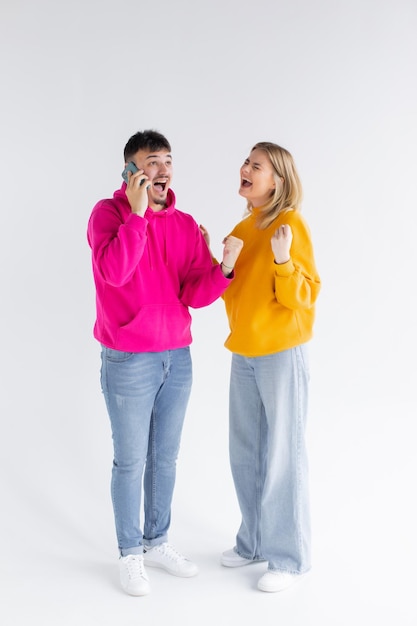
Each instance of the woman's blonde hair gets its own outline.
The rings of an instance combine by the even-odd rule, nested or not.
[[[281,212],[291,209],[300,211],[302,199],[302,186],[292,155],[285,149],[276,144],[269,142],[259,142],[253,146],[251,152],[256,149],[264,151],[267,155],[272,165],[274,172],[274,177],[277,183],[275,190],[269,201],[260,208],[257,219],[257,224],[258,228],[263,229],[267,228],[276,218]],[[248,200],[247,209],[250,214],[253,208],[252,204]],[[281,179],[283,185],[279,184]]]

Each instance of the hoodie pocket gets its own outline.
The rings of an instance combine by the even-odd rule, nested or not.
[[[191,343],[191,317],[187,307],[180,303],[169,305],[146,305],[142,306],[133,320],[127,324],[119,328],[117,340],[117,345],[124,350],[143,351],[159,351],[184,347]]]

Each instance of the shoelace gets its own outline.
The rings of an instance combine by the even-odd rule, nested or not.
[[[181,562],[186,560],[184,556],[175,550],[175,548],[168,543],[163,543],[158,545],[153,548],[165,556],[176,562]]]
[[[127,567],[129,578],[132,580],[136,580],[142,578],[147,578],[146,573],[144,566],[143,557],[140,555],[129,555],[125,561]]]

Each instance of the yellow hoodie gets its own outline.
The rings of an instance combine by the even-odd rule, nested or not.
[[[299,211],[289,210],[279,215],[267,229],[261,230],[256,227],[256,208],[252,213],[236,225],[230,234],[243,240],[244,245],[235,267],[235,276],[223,295],[230,328],[230,333],[224,345],[232,352],[249,357],[262,356],[285,350],[304,343],[312,337],[315,309],[314,305],[320,289],[320,279],[316,270],[309,228]],[[293,234],[293,238],[290,252],[291,258],[286,264],[275,264],[271,244],[271,238],[277,228],[284,224],[290,224]]]

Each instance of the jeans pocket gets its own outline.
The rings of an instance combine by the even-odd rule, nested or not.
[[[102,346],[102,352],[103,356],[108,362],[119,363],[125,362],[132,358],[135,353],[133,352],[129,352],[121,351],[109,348]]]

